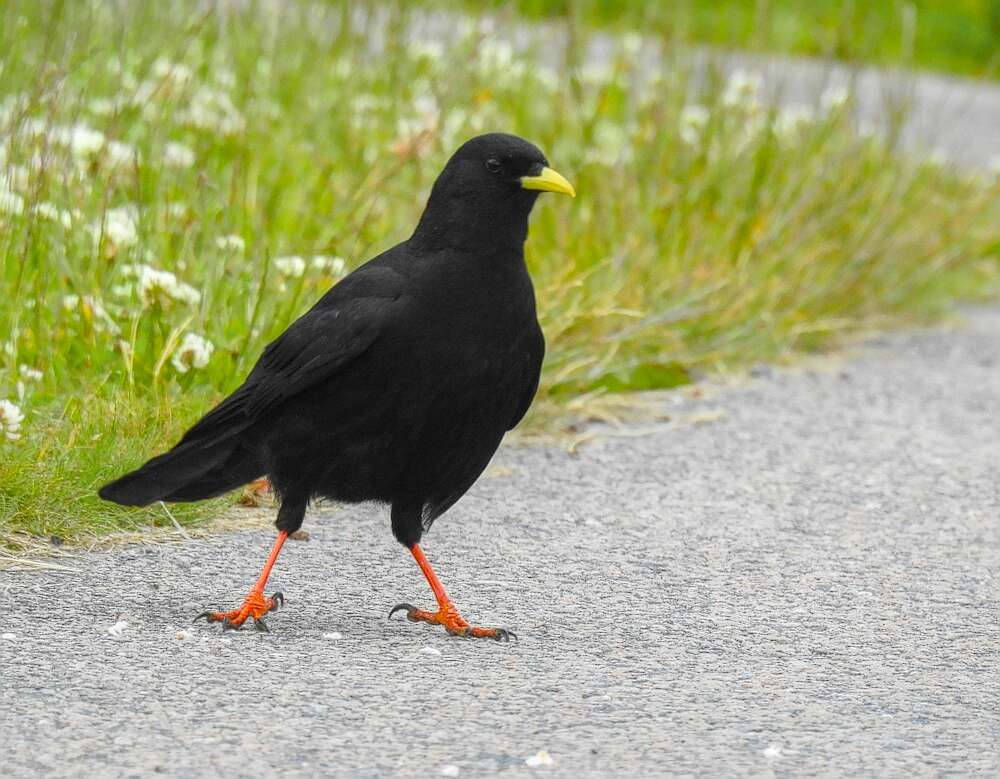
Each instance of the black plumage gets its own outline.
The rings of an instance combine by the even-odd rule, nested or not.
[[[377,501],[391,504],[392,531],[400,542],[413,550],[426,529],[467,491],[489,462],[505,433],[519,423],[536,395],[545,342],[537,320],[534,291],[523,256],[529,214],[540,191],[574,192],[534,145],[512,135],[491,134],[472,139],[459,148],[435,182],[425,210],[412,236],[347,275],[266,349],[242,386],[194,425],[174,448],[99,490],[102,498],[128,505],[144,505],[156,501],[194,501],[216,496],[267,475],[281,501],[276,526],[287,534],[300,528],[308,501],[319,496],[344,502]]]

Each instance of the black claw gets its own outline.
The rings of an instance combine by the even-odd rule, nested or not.
[[[256,618],[254,622],[255,629],[260,632],[270,632],[269,628],[262,618]]]
[[[391,619],[392,616],[399,611],[407,611],[408,613],[415,610],[414,606],[408,603],[400,603],[393,607],[389,613],[387,619]]]
[[[197,615],[191,622],[196,622],[203,618],[208,622],[214,621],[211,619],[213,612],[209,611],[205,611]]]
[[[271,597],[274,602],[274,604],[270,610],[275,610],[284,606],[285,599],[282,592],[279,591],[274,593]]]

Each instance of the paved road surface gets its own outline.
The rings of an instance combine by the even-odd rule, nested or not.
[[[388,608],[402,599],[430,605],[430,594],[408,556],[391,538],[385,513],[372,507],[314,511],[306,522],[313,539],[288,545],[272,583],[287,594],[287,608],[271,617],[271,634],[228,634],[189,619],[203,607],[234,605],[256,574],[271,533],[249,532],[183,544],[130,548],[76,559],[77,574],[46,572],[0,574],[0,772],[5,776],[275,776],[493,776],[907,774],[1000,773],[1000,352],[1000,310],[969,313],[965,329],[884,337],[837,366],[763,371],[746,385],[662,396],[666,412],[689,422],[637,425],[582,446],[576,456],[550,449],[503,449],[490,474],[433,529],[425,546],[467,617],[516,629],[522,641],[508,645],[451,638],[427,626],[385,621]],[[546,751],[554,764],[531,768],[524,761]],[[108,632],[121,612],[127,624],[117,636]]]

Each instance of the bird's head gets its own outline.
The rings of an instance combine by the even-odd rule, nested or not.
[[[436,181],[416,235],[423,234],[441,239],[453,238],[490,239],[507,243],[507,237],[523,243],[527,228],[527,218],[538,195],[546,191],[576,196],[574,188],[562,175],[550,168],[544,155],[536,146],[517,136],[500,133],[491,133],[470,139],[455,152]]]

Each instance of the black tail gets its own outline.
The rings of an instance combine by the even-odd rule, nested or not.
[[[99,491],[100,498],[124,505],[144,506],[156,501],[187,502],[215,497],[264,475],[264,467],[240,434],[250,426],[251,421],[233,412],[236,396],[232,396],[198,422],[173,449],[152,459],[141,467],[102,487]]]

